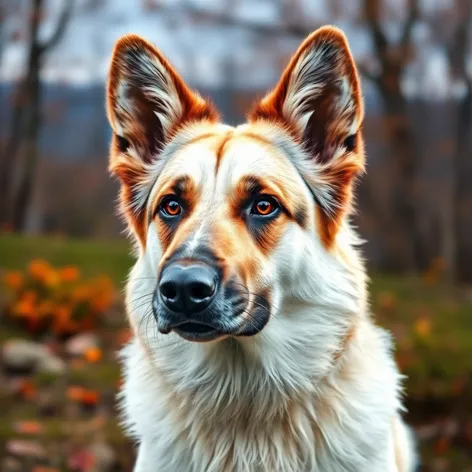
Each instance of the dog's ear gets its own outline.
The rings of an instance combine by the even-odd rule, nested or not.
[[[110,157],[110,170],[120,178],[122,185],[122,206],[128,219],[141,241],[144,236],[140,231],[138,220],[143,191],[142,185],[146,178],[146,167],[158,159],[165,145],[180,128],[190,122],[203,120],[216,121],[218,116],[212,105],[187,87],[178,74],[155,47],[137,35],[127,35],[118,40],[113,53],[107,88],[107,111],[113,134]]]
[[[255,106],[248,117],[251,122],[260,120],[274,122],[284,127],[303,148],[306,154],[315,166],[317,173],[326,183],[327,195],[318,195],[324,202],[325,217],[331,220],[325,221],[328,234],[323,234],[327,244],[332,240],[341,217],[349,207],[352,180],[364,167],[364,157],[361,130],[363,118],[363,106],[358,75],[345,35],[337,28],[330,26],[325,26],[312,33],[301,45],[283,73],[278,85]],[[309,184],[314,175],[305,175]]]

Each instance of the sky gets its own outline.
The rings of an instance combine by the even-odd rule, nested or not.
[[[205,22],[193,22],[183,13],[186,3],[214,12],[223,11],[231,5],[231,15],[248,22],[278,24],[286,20],[285,15],[291,14],[291,9],[280,11],[280,2],[276,0],[166,0],[148,0],[164,7],[167,13],[163,14],[159,9],[146,9],[144,0],[76,0],[74,12],[63,39],[48,56],[44,65],[42,77],[48,81],[82,85],[105,81],[113,44],[121,35],[132,32],[139,34],[154,43],[189,82],[202,87],[216,88],[229,85],[239,87],[260,89],[273,84],[277,78],[283,63],[296,48],[299,41],[285,36],[275,37],[263,37],[244,28],[226,27]],[[440,99],[460,92],[460,85],[450,83],[446,58],[440,45],[435,44],[434,34],[426,23],[419,23],[414,30],[415,41],[419,44],[418,53],[405,77],[404,88],[409,95],[422,95]],[[372,54],[369,34],[356,20],[359,0],[338,0],[343,4],[339,15],[334,19],[328,3],[335,0],[298,0],[303,9],[303,15],[297,19],[309,28],[333,21],[345,30],[356,60],[364,60]],[[26,20],[30,0],[3,0],[14,7],[7,16],[0,33],[6,38],[0,60],[0,81],[15,80],[23,74],[26,54]],[[402,17],[401,3],[406,0],[387,0],[384,27],[393,42],[400,32],[398,25]],[[63,0],[46,0],[47,12],[40,31],[41,38],[48,38],[55,25]],[[451,0],[421,0],[422,7],[427,14],[432,14],[436,9],[448,6]]]

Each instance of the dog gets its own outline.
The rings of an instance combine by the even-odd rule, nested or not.
[[[251,108],[246,124],[234,127],[222,124],[213,105],[190,89],[158,49],[137,35],[127,35],[118,40],[113,53],[107,88],[107,112],[113,132],[109,169],[121,181],[120,208],[136,246],[136,262],[127,282],[126,305],[133,336],[121,353],[125,377],[120,397],[126,431],[140,444],[134,471],[185,472],[309,472],[413,472],[418,462],[412,435],[402,418],[402,378],[393,359],[391,337],[371,320],[366,284],[367,278],[359,247],[361,242],[350,225],[355,179],[364,172],[363,105],[359,79],[346,37],[336,27],[324,26],[307,37],[291,59],[275,88]]]

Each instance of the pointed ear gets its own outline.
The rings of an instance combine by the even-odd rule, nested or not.
[[[362,134],[363,106],[359,81],[356,69],[345,35],[338,28],[327,26],[319,29],[313,33],[304,41],[295,54],[283,74],[277,86],[255,106],[249,116],[251,122],[263,121],[275,123],[287,130],[303,150],[295,163],[318,203],[316,207],[319,215],[319,232],[326,248],[332,244],[345,215],[349,213],[352,200],[352,188],[355,177],[364,170],[364,154]]]
[[[327,163],[348,152],[355,151],[358,140],[358,135],[363,119],[363,108],[360,87],[355,65],[345,35],[337,28],[330,26],[319,28],[304,41],[295,54],[284,72],[276,88],[258,103],[249,115],[250,121],[267,120],[282,123],[303,146],[318,163]]]
[[[159,159],[160,153],[175,133],[183,126],[190,122],[204,120],[213,122],[218,120],[218,115],[211,104],[187,87],[178,74],[155,47],[137,35],[126,35],[117,42],[113,53],[107,88],[107,108],[108,116],[113,132],[110,155],[110,170],[121,179],[121,208],[128,222],[140,240],[144,244],[144,231],[142,217],[146,193],[148,165]]]
[[[107,107],[109,120],[115,134],[117,150],[123,153],[130,151],[145,163],[152,162],[179,127],[190,121],[197,120],[215,121],[218,117],[213,107],[196,93],[190,90],[172,67],[155,47],[137,35],[127,35],[118,40],[113,53],[107,89]]]

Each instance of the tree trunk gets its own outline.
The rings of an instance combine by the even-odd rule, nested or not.
[[[24,138],[25,145],[24,150],[24,167],[19,182],[13,205],[12,225],[15,232],[21,232],[25,230],[29,205],[32,196],[37,166],[37,154],[39,131],[41,122],[40,101],[40,81],[39,76],[41,55],[39,51],[33,55],[33,62],[31,70],[31,76],[28,81],[29,95],[30,100],[29,105],[28,115],[26,119]]]
[[[14,231],[21,231],[25,229],[28,210],[33,191],[37,167],[39,130],[41,125],[41,94],[40,73],[43,55],[50,49],[55,46],[62,36],[71,15],[73,4],[73,0],[64,0],[64,6],[54,32],[46,42],[40,42],[39,37],[39,27],[44,11],[44,0],[32,0],[31,4],[30,35],[30,44],[28,57],[27,74],[18,106],[15,110],[12,132],[10,140],[11,146],[7,148],[2,161],[0,187],[0,197],[5,196],[5,208],[0,216],[0,224],[3,216],[9,220]],[[24,156],[18,187],[13,190],[12,182],[15,171],[15,159],[22,141],[24,144]]]
[[[10,136],[2,153],[0,163],[0,202],[3,202],[0,206],[0,227],[7,227],[11,225],[12,196],[13,176],[15,167],[15,163],[21,143],[21,139],[23,132],[23,128],[25,107],[24,100],[21,96],[24,92],[24,84],[20,84],[14,98],[14,106],[12,114]]]
[[[455,178],[454,195],[454,230],[456,238],[454,261],[456,281],[462,283],[472,283],[472,188],[470,180],[472,175],[472,159],[471,150],[472,142],[471,138],[472,130],[472,81],[468,81],[466,94],[459,105],[456,148],[454,159]]]
[[[386,159],[388,170],[389,182],[385,183],[388,190],[388,208],[377,208],[375,212],[379,227],[382,231],[382,242],[383,248],[380,263],[381,269],[390,272],[416,272],[425,268],[428,262],[428,258],[422,245],[418,225],[416,205],[417,199],[417,159],[415,148],[414,138],[408,111],[408,105],[401,89],[401,68],[394,70],[385,69],[376,83],[382,99],[385,120],[390,147],[390,151]]]
[[[12,198],[11,217],[13,231],[21,231],[25,228],[27,209],[31,195],[36,166],[37,154],[37,141],[40,122],[39,105],[40,83],[39,77],[41,65],[41,60],[44,50],[38,39],[39,26],[43,13],[43,0],[32,0],[30,31],[30,48],[28,58],[28,66],[24,89],[25,98],[24,111],[25,115],[24,120],[24,133],[20,138],[25,144],[23,166],[22,173],[20,174],[18,187]]]
[[[14,98],[14,107],[10,137],[3,153],[0,165],[0,198],[2,202],[0,213],[0,224],[10,226],[15,230],[19,219],[22,215],[17,215],[18,192],[14,192],[13,183],[15,168],[20,167],[18,156],[22,142],[26,142],[26,153],[24,163],[23,175],[20,179],[20,193],[22,187],[26,188],[25,181],[25,174],[31,174],[27,167],[35,167],[35,151],[31,152],[31,146],[37,141],[37,131],[39,124],[38,106],[39,90],[39,76],[41,56],[43,51],[38,39],[39,27],[43,12],[43,0],[32,0],[30,13],[29,32],[30,40],[28,56],[27,73],[25,80],[18,89]],[[34,177],[34,172],[30,177]]]

